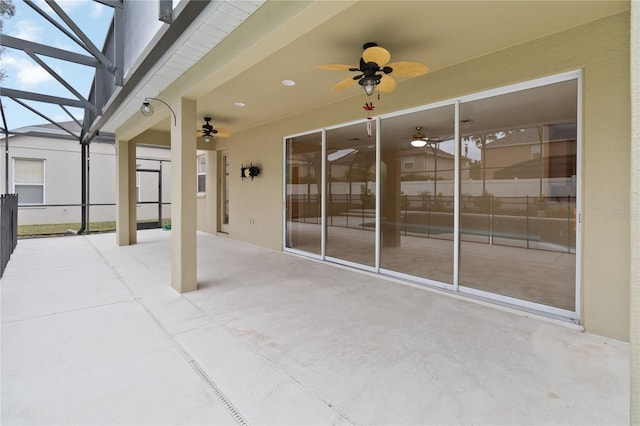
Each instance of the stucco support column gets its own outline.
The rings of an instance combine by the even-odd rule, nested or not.
[[[634,0],[631,5],[630,44],[631,68],[631,166],[630,222],[631,234],[630,262],[631,266],[630,278],[630,369],[631,375],[630,404],[630,424],[635,425],[640,425],[640,287],[640,1]]]
[[[136,183],[136,144],[132,142],[119,140],[116,135],[116,148],[117,154],[116,169],[116,244],[120,246],[136,244],[137,240]]]
[[[383,247],[399,247],[401,244],[401,229],[403,198],[401,194],[401,158],[399,149],[382,150],[382,192],[383,196],[381,209],[382,211],[382,222],[381,226]]]
[[[197,165],[196,148],[196,101],[181,98],[175,103],[176,124],[171,127],[171,162],[172,167],[171,178],[171,218],[172,222],[171,241],[171,286],[180,293],[192,291],[197,289],[196,235],[197,229],[197,176],[196,169]]]

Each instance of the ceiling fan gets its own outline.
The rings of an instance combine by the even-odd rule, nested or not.
[[[437,146],[438,143],[451,139],[451,137],[445,137],[427,136],[422,133],[422,127],[417,125],[416,129],[416,133],[414,133],[411,139],[410,144],[414,147],[423,147],[429,144],[435,144],[432,146]]]
[[[205,124],[202,125],[202,130],[198,131],[203,138],[205,143],[209,143],[213,136],[226,138],[231,136],[230,130],[220,128],[214,129],[210,122],[213,119],[210,117],[204,117]]]
[[[397,62],[389,63],[391,55],[389,51],[379,46],[376,43],[370,42],[363,45],[364,50],[358,67],[340,64],[327,64],[317,65],[321,69],[357,72],[358,75],[346,79],[333,86],[334,91],[340,90],[351,86],[357,82],[364,88],[366,94],[370,96],[377,87],[380,92],[386,93],[394,91],[397,85],[396,81],[390,74],[396,77],[416,77],[427,73],[429,69],[426,65],[416,62]]]

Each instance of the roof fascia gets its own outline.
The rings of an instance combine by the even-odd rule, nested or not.
[[[108,101],[100,116],[99,116],[91,123],[90,130],[85,136],[85,140],[91,140],[98,133],[100,128],[107,122],[124,102],[129,95],[134,92],[136,88],[148,73],[162,57],[166,52],[180,37],[191,24],[200,14],[208,6],[209,2],[201,1],[190,1],[185,4],[183,8],[171,24],[135,70],[128,76],[121,87],[117,89]]]

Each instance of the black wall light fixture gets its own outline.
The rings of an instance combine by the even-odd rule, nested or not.
[[[153,100],[158,101],[162,103],[168,107],[172,114],[174,119],[174,126],[176,125],[177,121],[176,115],[172,108],[164,101],[160,99],[151,97],[145,97],[142,105],[139,111],[145,116],[149,116],[153,115],[154,111],[153,107],[150,105],[150,101]]]
[[[252,180],[260,174],[260,168],[256,166],[255,166],[251,163],[248,168],[243,165],[241,165],[241,177],[244,181],[244,178],[249,178],[250,176],[251,180]]]

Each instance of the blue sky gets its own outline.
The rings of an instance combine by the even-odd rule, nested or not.
[[[75,98],[70,92],[22,51],[6,48],[0,60],[0,66],[8,76],[2,83],[3,87],[70,98]],[[15,16],[5,19],[3,32],[8,35],[54,47],[90,55],[85,50],[37,13],[21,0],[13,0],[16,10]],[[92,41],[97,47],[101,49],[113,16],[112,8],[90,0],[57,0],[58,5],[64,10]],[[51,58],[40,56],[44,61],[68,82],[83,96],[88,97],[94,73],[93,68]],[[2,100],[9,130],[29,125],[47,123],[47,121],[8,98],[3,96]],[[67,121],[72,120],[59,106],[27,101],[24,102],[43,112],[50,118],[57,121]],[[53,17],[58,17],[46,4],[43,0],[36,0],[35,3]],[[83,114],[81,109],[68,108],[72,114],[81,119]]]

